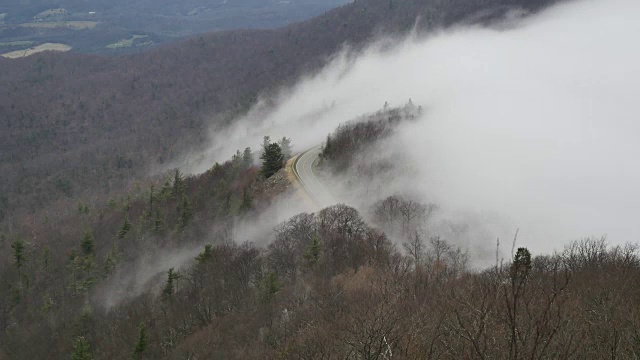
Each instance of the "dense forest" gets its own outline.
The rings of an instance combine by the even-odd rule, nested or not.
[[[327,138],[322,147],[322,151],[320,155],[322,165],[328,163],[328,169],[335,175],[342,173],[356,165],[354,157],[367,151],[370,147],[391,136],[398,126],[405,122],[414,120],[422,114],[423,110],[421,106],[417,106],[410,100],[403,107],[391,108],[386,103],[383,109],[371,114],[364,114],[357,118],[339,125]],[[374,169],[358,169],[360,177],[367,172],[373,172],[379,176],[382,168],[377,164]]]
[[[337,51],[347,44],[355,51],[380,34],[404,34],[418,25],[419,31],[428,31],[465,21],[487,21],[502,14],[513,5],[534,11],[552,1],[494,0],[481,2],[466,0],[443,2],[428,0],[395,1],[367,0],[352,3],[305,22],[274,30],[235,31],[211,33],[136,55],[116,58],[111,58],[65,53],[46,53],[15,61],[0,58],[0,130],[0,220],[17,222],[26,214],[34,214],[56,202],[65,204],[67,199],[82,197],[102,197],[145,177],[151,169],[178,158],[187,151],[203,143],[211,126],[222,126],[247,110],[260,97],[268,97],[282,87],[292,83],[301,76],[316,71]]]
[[[512,248],[511,259],[498,259],[492,267],[478,271],[469,265],[474,256],[444,238],[422,231],[432,214],[431,206],[399,195],[383,199],[365,211],[374,215],[365,217],[356,209],[340,203],[313,213],[301,213],[260,234],[254,243],[238,236],[238,229],[246,228],[279,197],[290,196],[286,175],[265,168],[274,158],[282,164],[283,157],[279,145],[268,143],[262,152],[263,169],[254,166],[256,154],[249,149],[199,175],[187,177],[176,171],[162,181],[143,184],[135,191],[102,205],[78,204],[74,214],[62,223],[43,218],[26,232],[3,233],[1,238],[0,307],[0,359],[72,358],[77,359],[315,359],[538,358],[542,359],[633,358],[640,354],[640,317],[638,313],[640,258],[635,245],[609,247],[604,239],[583,239],[567,245],[564,251],[549,255],[531,254],[524,245]],[[382,122],[381,112],[369,119],[373,124]],[[349,124],[348,129],[364,128]]]
[[[168,165],[206,143],[208,130],[224,128],[261,99],[267,99],[305,74],[313,73],[344,46],[355,53],[380,34],[403,35],[412,30],[427,32],[463,22],[491,22],[516,5],[535,12],[552,1],[476,0],[359,0],[310,20],[278,29],[230,31],[206,34],[140,54],[112,58],[90,55],[46,53],[15,61],[0,58],[0,203],[0,359],[452,359],[547,359],[640,358],[640,256],[637,245],[610,246],[605,238],[579,238],[553,254],[534,254],[517,238],[495,243],[495,263],[478,269],[476,256],[444,233],[432,231],[438,206],[401,192],[363,206],[339,204],[298,214],[265,228],[265,216],[274,213],[282,200],[290,204],[302,203],[285,167],[294,139],[265,140],[260,150],[242,149],[201,174],[186,175]],[[326,137],[319,168],[330,175],[357,174],[360,182],[391,172],[391,164],[359,162],[363,155],[426,110],[410,101],[404,107],[383,109],[345,122]]]

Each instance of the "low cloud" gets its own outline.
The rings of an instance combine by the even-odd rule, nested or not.
[[[509,243],[516,229],[520,228],[519,242],[537,252],[561,249],[566,242],[583,237],[607,234],[612,243],[640,241],[640,167],[637,160],[640,153],[640,110],[636,102],[640,89],[640,3],[636,0],[583,0],[555,6],[537,15],[491,28],[465,27],[420,38],[411,37],[390,48],[388,39],[357,54],[342,52],[319,74],[304,79],[272,101],[262,101],[232,127],[212,132],[212,147],[190,168],[195,173],[247,146],[258,148],[263,135],[291,137],[298,152],[317,145],[340,123],[379,109],[386,102],[393,106],[403,105],[409,98],[426,109],[420,121],[403,126],[377,153],[401,153],[399,166],[411,169],[412,177],[397,175],[385,188],[410,191],[438,204],[451,217],[500,218],[500,226],[487,226],[481,241],[494,243],[497,236]]]

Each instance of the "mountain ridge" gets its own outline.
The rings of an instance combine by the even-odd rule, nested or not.
[[[219,126],[248,110],[260,95],[265,96],[322,67],[346,43],[356,51],[380,34],[401,35],[413,30],[423,32],[465,22],[471,15],[477,23],[501,17],[507,8],[521,8],[534,12],[554,1],[492,0],[479,4],[470,0],[458,0],[445,4],[431,0],[368,0],[351,3],[309,20],[277,29],[224,31],[205,34],[138,54],[114,58],[70,53],[45,53],[18,60],[0,59],[0,92],[7,95],[0,98],[0,139],[2,154],[0,161],[0,193],[9,199],[2,213],[31,213],[61,197],[90,196],[95,187],[107,192],[117,190],[126,181],[146,175],[150,164],[167,162],[206,140],[212,117]],[[479,12],[490,14],[476,19]]]

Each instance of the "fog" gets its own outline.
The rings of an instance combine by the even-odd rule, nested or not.
[[[393,106],[404,104],[409,98],[426,110],[419,121],[402,127],[393,138],[384,143],[384,148],[367,156],[401,153],[402,167],[411,169],[412,177],[400,172],[385,188],[409,190],[435,202],[450,216],[498,219],[499,226],[488,226],[482,238],[493,246],[497,237],[510,241],[516,229],[520,229],[518,244],[527,246],[535,252],[559,250],[566,242],[583,237],[607,235],[611,244],[640,241],[640,167],[637,160],[640,153],[640,112],[636,99],[640,93],[640,2],[636,0],[591,0],[572,2],[554,7],[537,15],[487,28],[460,28],[422,38],[409,37],[390,49],[388,38],[357,54],[344,50],[320,73],[306,78],[271,101],[262,101],[232,128],[212,131],[212,147],[201,157],[203,165],[192,165],[192,171],[197,172],[247,146],[257,148],[263,135],[291,137],[297,151],[320,144],[339,123],[379,109],[386,102]]]
[[[105,283],[99,285],[93,297],[96,304],[108,310],[124,302],[134,299],[146,292],[158,293],[166,283],[166,274],[170,267],[183,274],[193,264],[196,256],[201,253],[207,244],[218,244],[230,242],[242,243],[251,242],[258,246],[264,246],[268,245],[274,226],[300,213],[313,210],[301,197],[293,193],[279,198],[270,203],[268,207],[254,216],[238,219],[233,224],[213,223],[206,238],[183,244],[179,248],[161,247],[151,247],[142,257],[131,263],[122,263]]]

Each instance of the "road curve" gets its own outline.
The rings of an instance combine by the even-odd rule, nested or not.
[[[320,181],[314,172],[314,164],[318,161],[321,151],[321,147],[320,146],[309,149],[296,157],[292,165],[293,173],[303,189],[319,209],[333,203],[333,200],[330,193]]]

